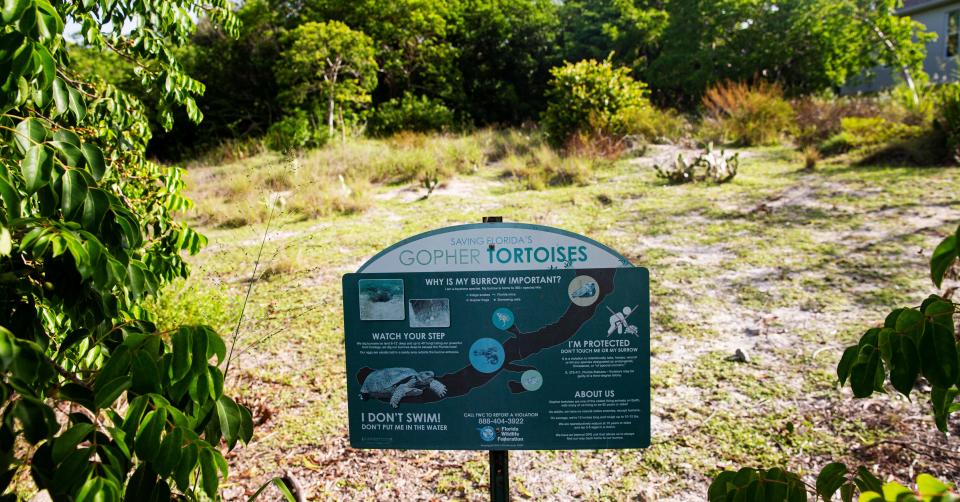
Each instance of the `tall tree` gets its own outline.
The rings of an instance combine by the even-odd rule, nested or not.
[[[662,35],[667,26],[669,17],[665,8],[666,0],[571,0],[563,2],[560,12],[562,21],[562,47],[564,58],[569,61],[577,61],[585,59],[606,60],[612,52],[614,62],[633,69],[637,75],[642,75],[650,59],[655,56]]]
[[[178,121],[171,132],[156,131],[150,146],[151,153],[163,159],[174,159],[214,145],[223,140],[262,135],[273,121],[277,120],[281,112],[277,96],[279,91],[273,69],[281,50],[280,37],[282,29],[281,21],[265,0],[250,0],[237,10],[237,15],[242,23],[239,37],[232,37],[216,24],[201,20],[188,48],[183,53],[183,65],[187,71],[206,86],[208,91],[196,101],[205,118],[202,127],[187,121]]]
[[[647,71],[648,82],[666,99],[693,105],[710,84],[726,79],[737,80],[765,79],[781,82],[790,94],[814,92],[843,85],[847,80],[879,65],[893,66],[909,77],[920,70],[925,52],[924,45],[929,38],[922,26],[909,18],[896,15],[899,0],[673,0],[667,5],[670,21],[662,37],[662,51]]]
[[[459,88],[460,76],[456,66],[458,50],[447,38],[458,22],[459,10],[457,0],[303,0],[301,5],[292,7],[302,21],[338,20],[355,30],[361,31],[373,39],[380,73],[380,85],[376,92],[378,102],[402,96],[406,92],[421,94],[436,98],[451,99]]]
[[[339,108],[341,118],[345,108],[354,112],[370,102],[370,93],[377,85],[376,73],[377,68],[371,39],[364,33],[352,30],[346,25],[337,21],[321,22],[310,22],[300,25],[289,34],[290,46],[283,51],[275,69],[277,80],[283,87],[280,97],[291,108],[303,108],[316,116],[324,103],[327,126],[331,136],[335,130],[335,119]]]
[[[462,22],[452,40],[454,45],[460,48],[459,68],[462,78],[462,99],[458,107],[480,123],[515,123],[534,118],[545,106],[544,95],[549,77],[549,69],[559,62],[559,52],[556,47],[559,23],[557,6],[550,0],[464,0],[463,5]]]

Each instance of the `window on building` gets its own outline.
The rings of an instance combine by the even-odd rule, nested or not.
[[[948,13],[948,23],[946,43],[946,53],[947,57],[952,57],[957,55],[960,50],[960,10],[955,10]]]

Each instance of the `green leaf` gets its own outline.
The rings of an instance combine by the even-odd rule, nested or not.
[[[14,138],[17,145],[20,151],[25,153],[33,146],[41,144],[46,139],[47,131],[41,122],[37,119],[31,118],[27,118],[19,123],[16,127]]]
[[[141,268],[131,261],[127,268],[127,275],[128,285],[132,296],[136,299],[141,298],[144,292],[145,281],[144,272]]]
[[[220,455],[211,448],[203,448],[200,452],[199,458],[201,470],[202,484],[205,493],[211,498],[215,498],[217,494],[217,490],[219,483],[219,471],[217,465],[218,463],[213,456]]]
[[[840,488],[841,502],[852,502],[854,493],[855,486],[849,483],[844,485]]]
[[[896,501],[903,500],[899,497],[905,494],[913,494],[913,492],[908,488],[896,482],[884,483],[882,491],[883,495],[886,500]]]
[[[246,406],[240,405],[241,417],[242,417],[241,426],[240,438],[246,445],[252,440],[253,434],[253,424],[251,411]]]
[[[56,116],[62,115],[68,111],[69,107],[69,97],[68,88],[64,81],[58,77],[54,79],[52,88],[55,107],[56,112]]]
[[[54,440],[53,445],[52,454],[54,462],[60,464],[70,452],[76,449],[78,445],[88,437],[95,429],[93,425],[88,423],[79,423],[68,429]]]
[[[96,181],[101,181],[106,173],[106,166],[103,154],[101,150],[98,146],[88,143],[83,143],[81,148],[82,153],[93,176]]]
[[[128,348],[122,345],[115,348],[106,363],[100,371],[94,383],[94,389],[95,393],[106,392],[106,386],[117,378],[127,376],[129,376],[129,370],[131,362],[131,355]]]
[[[61,206],[66,219],[73,220],[82,206],[86,198],[88,187],[86,181],[80,171],[75,169],[68,169],[61,178]]]
[[[50,145],[61,154],[65,164],[72,167],[83,167],[84,158],[80,149],[72,144],[57,140],[50,142]]]
[[[191,370],[194,374],[206,376],[208,364],[208,343],[209,337],[203,328],[195,328],[191,339],[192,343],[191,353],[192,355],[192,368]]]
[[[157,410],[148,412],[138,430],[135,441],[135,451],[138,457],[147,461],[153,461],[160,454],[159,449],[161,442],[161,434],[165,428],[166,412],[163,408]]]
[[[223,391],[224,378],[223,375],[218,368],[211,366],[208,367],[208,372],[210,383],[210,395],[211,399],[216,400],[222,395]]]
[[[882,482],[861,465],[857,470],[857,476],[853,479],[862,492],[872,491],[878,493],[882,492]]]
[[[879,351],[870,346],[865,346],[861,350],[858,356],[858,361],[852,366],[850,378],[851,384],[855,397],[861,398],[868,397],[872,394],[876,387],[877,375],[880,374],[882,380],[883,370],[883,364],[881,360]]]
[[[928,328],[924,332],[921,338],[919,349],[920,362],[923,374],[932,385],[947,388],[951,386],[956,382],[958,374],[958,356],[956,344],[952,331],[931,323],[927,323]]]
[[[87,191],[83,205],[83,210],[80,221],[84,228],[91,232],[97,233],[99,230],[106,212],[109,207],[109,199],[106,193],[99,189],[94,188]]]
[[[220,428],[223,435],[228,444],[228,449],[233,449],[237,441],[242,437],[242,414],[239,405],[227,396],[221,396],[216,403],[217,414],[220,422]]]
[[[133,379],[129,376],[121,376],[108,381],[102,385],[98,385],[97,389],[94,393],[95,399],[95,405],[97,409],[101,409],[111,407],[114,402],[122,393],[131,387]]]
[[[920,372],[920,361],[918,352],[912,340],[906,336],[898,335],[894,335],[894,345],[896,346],[892,354],[890,372],[890,379],[891,383],[896,390],[908,397],[915,384]]]
[[[0,17],[4,24],[12,24],[19,19],[29,4],[29,0],[4,0],[3,3],[2,10],[0,10]]]
[[[272,485],[278,489],[286,502],[297,502],[296,497],[291,492],[282,479],[278,477],[274,477],[259,487],[257,491],[249,498],[247,502],[255,502],[265,489]]]
[[[160,453],[155,460],[154,465],[158,474],[163,477],[169,477],[174,471],[180,458],[183,444],[183,434],[181,428],[173,428],[165,437],[160,447]]]
[[[849,346],[844,352],[838,364],[837,371],[838,379],[841,386],[845,383],[850,374],[850,369],[856,361],[859,353],[859,346]]]
[[[923,497],[930,497],[942,494],[950,490],[950,487],[927,473],[923,473],[917,476],[917,485],[919,493]]]
[[[47,0],[36,0],[38,15],[38,31],[43,39],[51,39],[57,36],[61,36],[64,28],[64,24],[62,19],[58,13]]]
[[[816,480],[816,493],[821,496],[825,500],[830,500],[836,492],[846,481],[845,477],[848,471],[847,467],[843,463],[835,462],[827,465],[822,469]]]
[[[182,451],[181,457],[177,465],[175,475],[175,480],[177,485],[180,490],[186,493],[190,490],[191,484],[190,475],[196,469],[199,453],[199,449],[196,443],[190,442],[185,445]]]
[[[171,365],[172,375],[171,381],[178,381],[188,374],[190,369],[192,356],[191,352],[192,344],[192,330],[187,327],[181,327],[177,332],[172,335],[173,364]]]
[[[21,217],[21,207],[20,209],[21,200],[20,195],[9,180],[0,175],[0,200],[2,200],[5,209],[6,209],[8,221]]]
[[[22,397],[13,404],[13,416],[19,419],[23,430],[24,438],[31,444],[36,444],[42,440],[51,436],[59,427],[52,410],[47,405],[40,401],[26,396],[20,396]]]
[[[209,360],[211,357],[216,356],[219,363],[221,364],[225,362],[226,352],[226,346],[221,336],[215,331],[206,326],[201,326],[200,328],[205,334],[207,338],[207,359]]]
[[[89,500],[86,494],[90,491],[85,492],[86,484],[89,482],[88,477],[93,469],[93,464],[90,457],[94,449],[91,447],[87,447],[74,450],[69,453],[66,458],[56,469],[54,473],[51,485],[55,486],[59,490],[63,492],[76,492],[79,500],[81,495],[85,500]],[[100,480],[103,478],[89,478]]]
[[[159,367],[155,358],[143,350],[139,350],[134,355],[132,368],[132,389],[139,394],[143,394],[160,391],[160,385],[161,379]]]
[[[36,25],[38,14],[35,6],[31,1],[23,12],[17,24],[19,31],[26,34],[32,32]]]
[[[21,162],[21,172],[26,182],[26,193],[31,194],[36,192],[42,187],[48,184],[50,180],[53,167],[53,158],[47,148],[41,145],[33,145],[27,150],[24,158]]]
[[[62,386],[60,390],[60,397],[69,401],[79,404],[92,411],[96,411],[97,409],[95,403],[94,394],[92,391],[85,387],[75,383],[67,383]]]
[[[40,89],[43,91],[49,91],[55,77],[55,62],[53,56],[47,48],[42,44],[35,44],[34,49],[35,56],[41,70]],[[41,106],[45,106],[50,97],[47,97]]]
[[[86,103],[81,93],[77,90],[71,87],[72,88],[68,88],[68,107],[76,119],[76,122],[82,122],[86,115]]]
[[[204,371],[199,373],[195,372],[191,372],[190,385],[189,383],[188,391],[191,398],[198,405],[203,405],[207,400],[212,392],[210,388],[212,384],[208,371]]]
[[[943,277],[948,269],[952,266],[958,256],[958,236],[955,234],[947,237],[936,247],[930,261],[931,278],[933,282],[938,288],[941,286]]]
[[[897,332],[908,336],[913,340],[915,344],[919,345],[925,325],[924,321],[925,319],[923,315],[919,310],[910,308],[900,309],[900,315],[897,317],[895,329]]]
[[[947,419],[953,407],[954,401],[960,391],[953,389],[949,389],[938,386],[933,386],[930,396],[934,413],[935,423],[940,431],[947,432]]]
[[[53,133],[53,140],[60,142],[67,143],[75,147],[79,148],[82,144],[80,138],[76,133],[69,129],[62,128]]]

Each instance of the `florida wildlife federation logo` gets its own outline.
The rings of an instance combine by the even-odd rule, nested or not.
[[[479,429],[480,437],[483,441],[488,442],[495,440],[497,435],[496,431],[493,427],[489,426],[485,426]]]

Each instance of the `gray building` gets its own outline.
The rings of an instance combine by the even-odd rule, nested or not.
[[[943,83],[959,80],[957,56],[960,56],[960,0],[904,0],[904,5],[899,11],[900,15],[908,16],[925,26],[927,31],[937,34],[937,39],[927,43],[927,52],[924,68],[933,83]],[[894,74],[889,68],[880,68],[875,73],[875,78],[853,83],[844,89],[848,92],[873,92],[892,87],[895,83]]]

